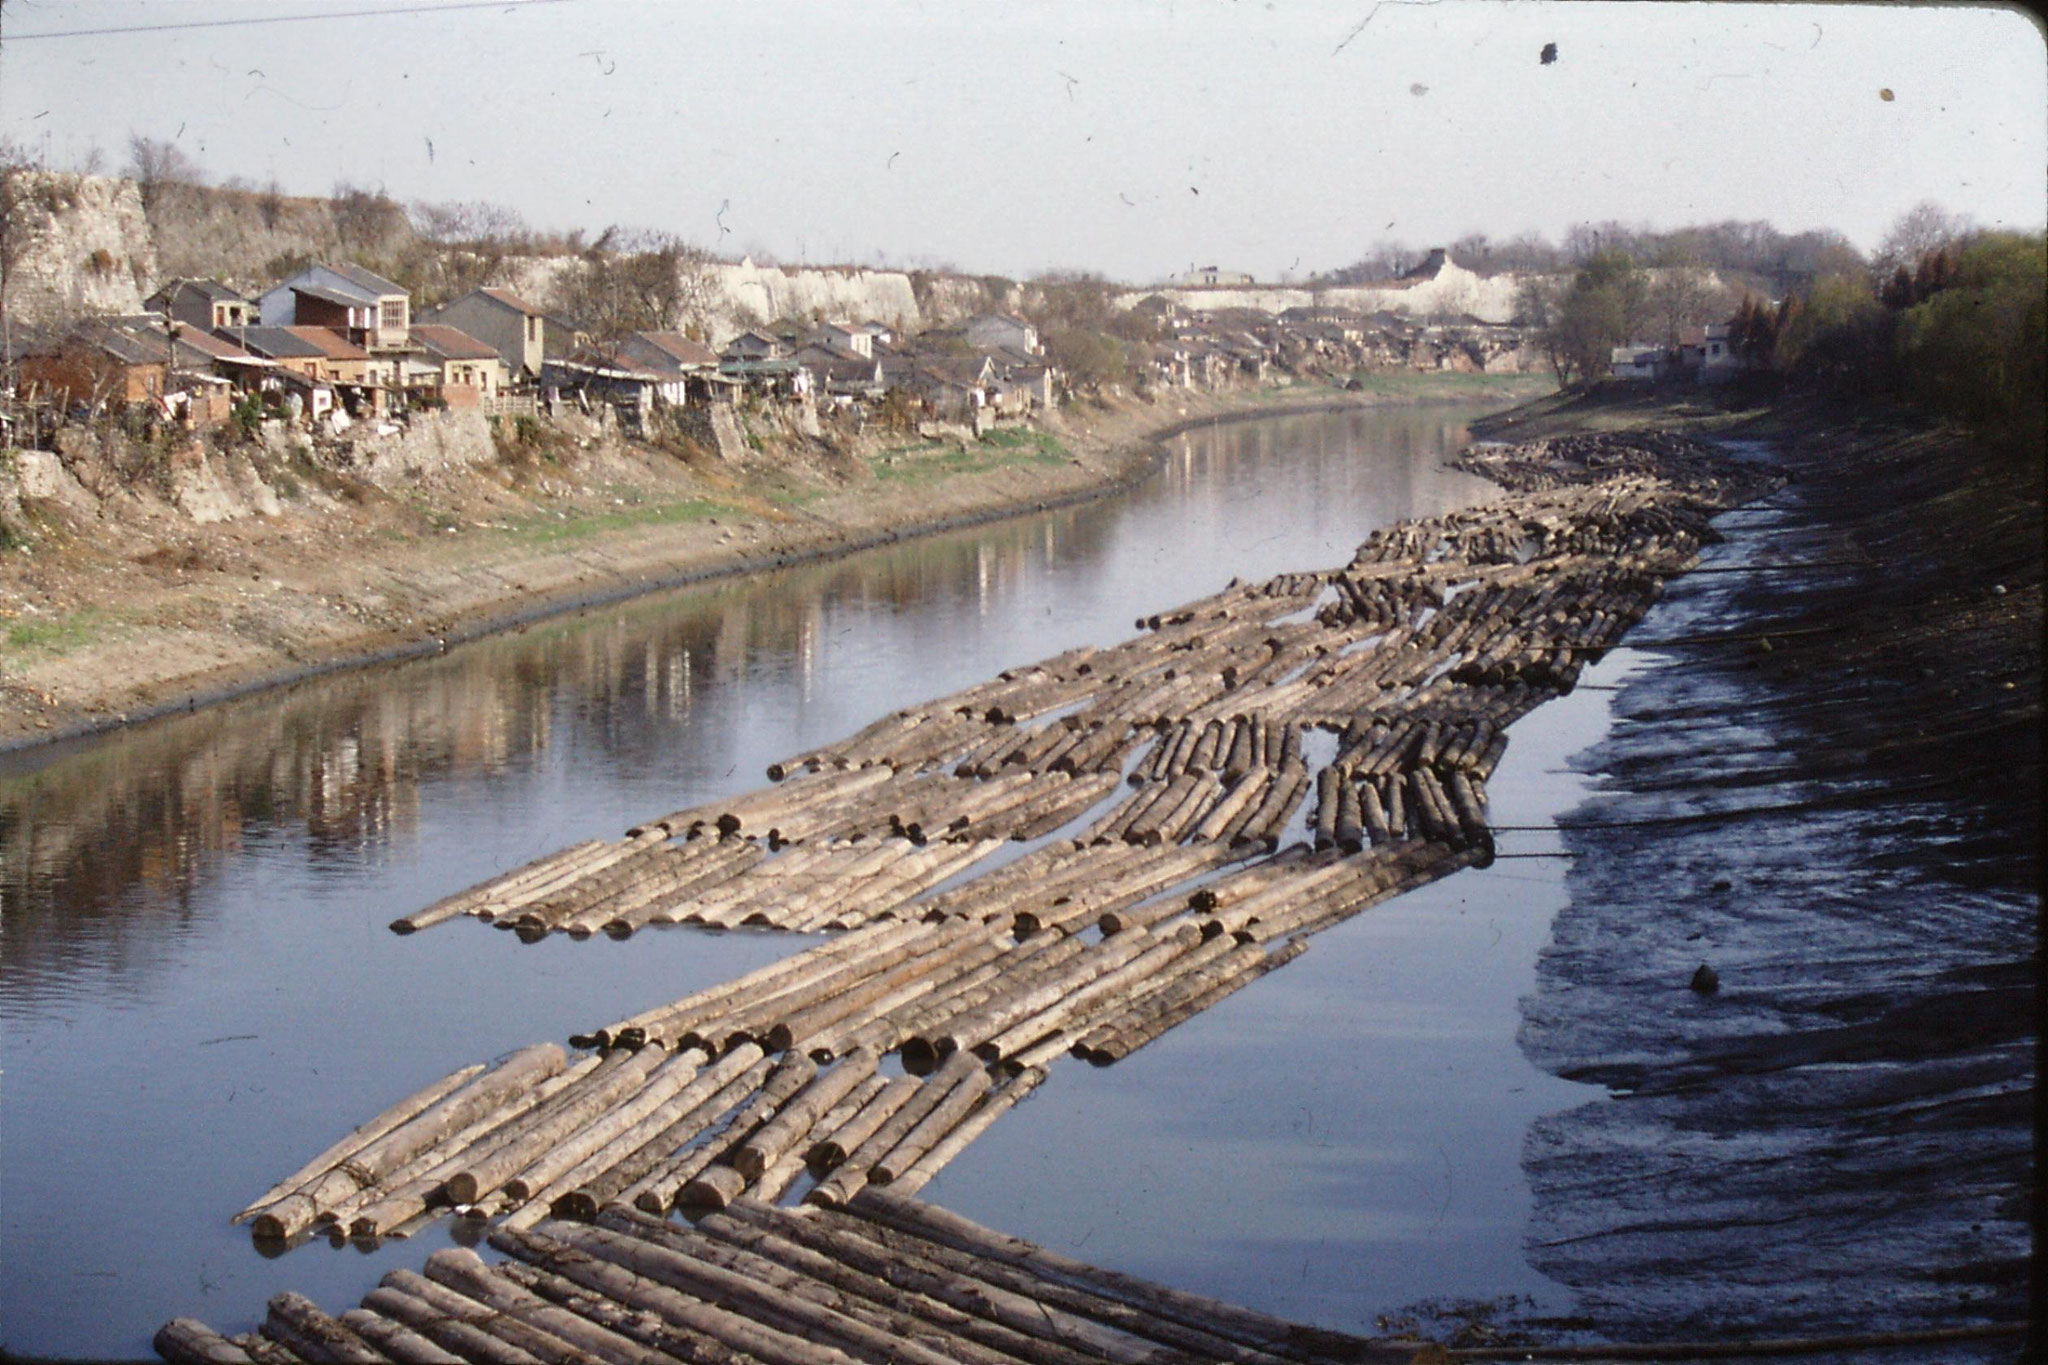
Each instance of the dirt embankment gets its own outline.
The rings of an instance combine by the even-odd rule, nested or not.
[[[707,577],[748,572],[1103,494],[1148,472],[1162,436],[1183,425],[1297,407],[1517,397],[1537,387],[1530,380],[1474,386],[1472,376],[1414,376],[1365,395],[1308,384],[1066,408],[1034,428],[1002,428],[980,442],[953,428],[931,436],[838,433],[795,421],[749,420],[735,458],[722,459],[697,442],[636,443],[593,421],[505,427],[495,438],[479,418],[443,421],[349,467],[280,448],[173,461],[168,476],[128,479],[114,448],[62,460],[31,453],[0,473],[1,524],[29,532],[0,553],[0,749],[129,723],[337,667],[437,651],[450,643],[565,610]]]

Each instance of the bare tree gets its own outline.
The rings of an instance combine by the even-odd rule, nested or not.
[[[1682,332],[1729,317],[1733,302],[1711,272],[1694,263],[1662,267],[1654,273],[1646,290],[1645,310],[1659,340],[1668,346],[1678,345]]]
[[[357,252],[369,252],[377,250],[406,223],[403,210],[381,189],[372,190],[342,179],[334,185],[331,200],[331,211],[338,238],[345,249]]]
[[[200,186],[206,183],[206,177],[200,165],[172,141],[131,134],[129,141],[129,160],[125,169],[128,177],[136,182],[146,210],[155,208],[169,190],[178,187]]]
[[[653,232],[634,233],[615,227],[607,229],[559,283],[559,304],[596,339],[609,342],[639,330],[681,330],[702,332],[717,298],[710,254],[672,234]]]
[[[507,245],[523,241],[531,235],[526,224],[517,210],[484,201],[454,201],[436,202],[416,201],[408,206],[407,213],[415,232],[422,237],[441,245]]]
[[[37,197],[34,162],[27,148],[11,138],[0,137],[0,355],[11,369],[13,352],[13,312],[11,307],[16,270],[28,248]]]
[[[1955,243],[1973,232],[1974,224],[1967,216],[1952,213],[1933,200],[1923,200],[1897,218],[1880,243],[1872,263],[1879,277],[1888,276],[1900,267],[1913,269],[1923,256]]]

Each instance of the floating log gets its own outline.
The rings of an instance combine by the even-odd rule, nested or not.
[[[1257,960],[1248,960],[1242,970],[1221,974],[1201,992],[1173,1006],[1136,1021],[1126,1030],[1119,1030],[1094,1046],[1087,1059],[1101,1066],[1121,1059],[1197,1013],[1204,1011],[1265,973],[1284,965],[1307,948],[1307,939],[1296,938],[1272,953],[1259,952]]]
[[[873,1075],[878,1059],[872,1052],[857,1050],[827,1071],[816,1076],[778,1111],[776,1115],[733,1151],[730,1163],[748,1179],[758,1178],[775,1160],[807,1136],[825,1113],[856,1086]]]
[[[640,1192],[639,1184],[715,1121],[736,1108],[759,1088],[773,1064],[756,1045],[747,1045],[734,1050],[698,1075],[669,1105],[642,1118],[534,1198],[524,1209],[514,1212],[507,1221],[521,1227],[538,1222],[543,1208],[556,1215],[588,1220],[614,1196],[630,1200]]]
[[[580,1061],[462,1129],[443,1138],[385,1177],[322,1211],[318,1218],[363,1238],[404,1237],[436,1201],[443,1202],[444,1182],[468,1161],[516,1137],[542,1107],[603,1064],[604,1057],[595,1054]]]
[[[698,1230],[731,1246],[754,1252],[779,1267],[885,1307],[899,1307],[915,1315],[915,1319],[953,1334],[957,1343],[974,1343],[989,1349],[994,1362],[1024,1361],[1034,1365],[1085,1365],[1093,1358],[1056,1344],[1040,1341],[926,1295],[907,1292],[883,1278],[847,1266],[835,1258],[782,1235],[769,1226],[757,1226],[722,1212],[699,1220]]]
[[[955,1087],[977,1073],[986,1074],[981,1062],[970,1053],[962,1052],[955,1055],[917,1088],[806,1197],[809,1202],[823,1204],[842,1203],[867,1183],[872,1166],[896,1147]]]
[[[518,1204],[537,1196],[549,1199],[552,1183],[577,1170],[594,1154],[612,1149],[622,1135],[635,1130],[673,1100],[698,1080],[701,1068],[711,1060],[707,1053],[693,1049],[669,1055],[648,1077],[636,1093],[558,1143],[503,1184],[506,1201]]]
[[[169,1365],[253,1365],[250,1355],[241,1347],[194,1319],[181,1317],[170,1320],[158,1329],[152,1340],[153,1348]]]
[[[810,1149],[808,1156],[813,1167],[822,1172],[830,1171],[841,1164],[876,1132],[923,1087],[916,1077],[900,1076],[889,1079],[881,1090]]]
[[[458,1070],[405,1098],[353,1130],[235,1215],[230,1222],[238,1224],[248,1221],[268,1205],[284,1197],[421,1113],[485,1070],[485,1064],[478,1063]]]
[[[924,1116],[869,1168],[868,1178],[871,1183],[886,1184],[924,1155],[957,1124],[991,1086],[991,1077],[986,1069],[976,1068],[965,1072]]]
[[[751,1201],[737,1201],[730,1211],[734,1217],[775,1232],[906,1291],[922,1294],[1031,1336],[1053,1341],[1118,1365],[1170,1365],[1171,1352],[1122,1331],[1046,1305],[983,1280],[967,1276],[896,1248],[886,1249],[844,1228],[836,1218],[799,1216]]]
[[[284,1291],[270,1298],[261,1331],[312,1365],[388,1365],[384,1356],[355,1333],[296,1292]]]
[[[673,1205],[676,1193],[725,1148],[715,1135],[743,1125],[760,1091],[777,1064],[765,1057],[725,1084],[654,1140],[637,1150],[622,1167],[592,1181],[585,1189],[556,1202],[567,1215],[589,1217],[614,1198],[662,1213]],[[708,1134],[704,1141],[692,1145],[694,1138]]]
[[[990,1091],[963,1118],[900,1171],[892,1170],[892,1178],[886,1182],[897,1192],[908,1195],[920,1190],[999,1117],[1024,1098],[1044,1080],[1048,1073],[1043,1067],[1034,1065],[1025,1068]]]
[[[380,1280],[380,1289],[394,1290],[425,1306],[444,1321],[471,1327],[497,1343],[543,1365],[590,1365],[593,1359],[603,1363],[603,1357],[592,1357],[551,1332],[500,1312],[410,1270],[393,1269]],[[412,1325],[427,1335],[439,1337],[414,1318]]]
[[[980,1258],[1021,1268],[1044,1280],[1085,1288],[1101,1296],[1138,1307],[1162,1319],[1203,1330],[1221,1338],[1294,1359],[1364,1359],[1371,1353],[1372,1343],[1356,1337],[1309,1328],[1239,1306],[1163,1286],[1115,1271],[1092,1266],[1017,1238],[994,1232],[958,1215],[882,1188],[871,1188],[847,1212]]]
[[[561,1278],[688,1334],[705,1338],[734,1353],[728,1360],[757,1360],[775,1365],[853,1365],[855,1358],[831,1345],[816,1342],[673,1287],[631,1257],[630,1239],[601,1229],[588,1229],[592,1237],[569,1240],[579,1231],[570,1225],[549,1224],[543,1229],[491,1235],[491,1244]],[[720,1358],[699,1348],[680,1358],[696,1361]]]
[[[758,1358],[737,1350],[722,1341],[671,1320],[650,1309],[641,1308],[520,1260],[500,1261],[496,1273],[539,1296],[673,1358],[702,1365],[750,1365]],[[594,1258],[586,1258],[592,1274],[612,1273],[629,1280],[638,1278]],[[661,1289],[647,1281],[647,1290]],[[570,1256],[582,1255],[570,1250]]]
[[[346,1160],[259,1213],[250,1223],[255,1237],[280,1241],[311,1225],[322,1210],[372,1185],[442,1138],[504,1107],[510,1100],[564,1070],[567,1057],[558,1045],[546,1043],[523,1049],[492,1070],[475,1077],[395,1129],[352,1153]]]
[[[672,1365],[669,1356],[550,1302],[495,1272],[473,1250],[451,1247],[432,1254],[424,1265],[425,1278],[494,1312],[557,1339],[573,1351],[584,1353],[610,1365]]]
[[[381,1285],[364,1296],[362,1307],[403,1326],[473,1365],[543,1365],[539,1357],[512,1346],[469,1323],[453,1318],[435,1305],[389,1285]]]
[[[465,889],[392,922],[389,927],[394,933],[409,934],[474,910],[487,902],[493,895],[514,890],[557,874],[562,869],[574,867],[606,848],[606,841],[591,839],[534,860],[498,877]]]
[[[510,1139],[472,1157],[464,1167],[447,1178],[442,1195],[453,1204],[473,1204],[604,1113],[629,1092],[641,1088],[655,1067],[669,1060],[664,1053],[652,1050],[638,1054],[616,1053],[586,1083],[553,1104]]]
[[[903,1340],[836,1310],[670,1248],[668,1241],[688,1241],[664,1225],[624,1209],[613,1209],[601,1214],[599,1226],[565,1228],[563,1239],[680,1291],[743,1310],[749,1316],[788,1332],[798,1332],[872,1361],[901,1361],[919,1365],[952,1365],[946,1356],[916,1342]]]
[[[465,1365],[464,1358],[403,1325],[366,1309],[356,1308],[340,1314],[338,1321],[397,1365]]]

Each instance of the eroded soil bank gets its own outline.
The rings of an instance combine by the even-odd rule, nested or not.
[[[1731,450],[1793,476],[1781,493],[1717,521],[1726,537],[1633,634],[1610,736],[1578,759],[1600,793],[1568,820],[1570,907],[1556,920],[1520,1030],[1524,1052],[1557,1076],[1607,1085],[1611,1096],[1539,1120],[1523,1155],[1536,1206],[1527,1247],[1534,1267],[1571,1287],[1584,1315],[1572,1324],[1608,1339],[1721,1339],[1942,1328],[2023,1319],[2028,1302],[2037,1032],[2042,579],[2040,462],[2001,456],[1957,432],[1804,408],[1744,421],[1644,406],[1523,415],[1510,432],[1661,424],[1719,431]],[[2011,1340],[1884,1353],[1890,1359],[2013,1359],[2020,1343]]]
[[[0,555],[0,749],[86,733],[355,663],[417,655],[529,620],[670,585],[799,562],[908,536],[1081,500],[1127,484],[1152,469],[1162,435],[1207,420],[1304,408],[1524,397],[1547,386],[1535,376],[1395,375],[1360,393],[1307,383],[1081,404],[1053,413],[1037,428],[1005,428],[978,442],[961,433],[847,438],[762,427],[758,447],[736,462],[622,440],[613,429],[564,427],[533,443],[501,442],[499,458],[413,469],[400,481],[350,478],[329,470],[277,468],[254,500],[265,514],[202,522],[151,490],[66,486],[34,508],[44,533]],[[259,469],[224,482],[255,485]]]

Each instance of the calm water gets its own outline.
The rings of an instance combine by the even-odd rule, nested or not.
[[[227,1215],[356,1122],[456,1066],[622,1016],[792,951],[808,939],[681,929],[532,945],[468,920],[400,940],[383,927],[393,916],[541,852],[761,781],[767,762],[853,730],[881,712],[1078,644],[1126,637],[1135,616],[1220,589],[1230,579],[1342,563],[1373,526],[1490,497],[1490,486],[1440,467],[1465,437],[1460,410],[1433,408],[1271,419],[1183,437],[1163,474],[1118,499],[751,580],[678,592],[462,648],[438,660],[351,674],[0,768],[0,1258],[0,1345],[40,1355],[144,1356],[156,1325],[188,1312],[232,1332],[255,1324],[268,1295],[290,1286],[338,1312],[394,1265],[415,1266],[446,1237],[439,1229],[368,1254],[317,1243],[266,1261]],[[927,1193],[972,1217],[1089,1258],[1294,1316],[1357,1330],[1422,1299],[1530,1295],[1544,1308],[1566,1300],[1522,1255],[1530,1205],[1521,1146],[1532,1121],[1603,1092],[1536,1071],[1516,1047],[1517,1006],[1563,893],[1558,861],[1503,858],[1323,934],[1305,957],[1112,1069],[1063,1062],[1037,1096],[988,1132]],[[1499,823],[1536,824],[1584,795],[1563,760],[1604,732],[1607,693],[1581,690],[1522,725],[1493,789]],[[1520,835],[1503,848],[1542,853],[1548,836]]]

